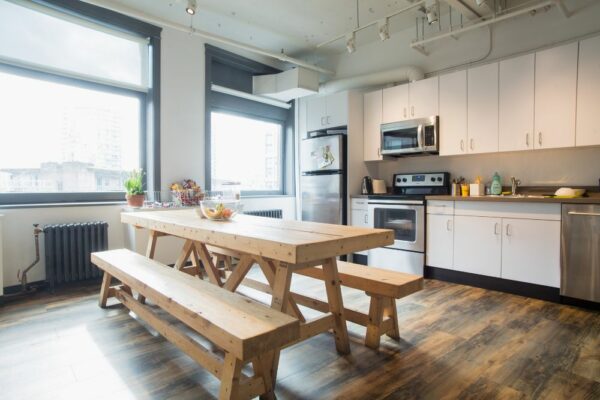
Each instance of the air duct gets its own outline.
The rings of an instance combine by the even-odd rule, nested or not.
[[[275,74],[255,76],[253,78],[253,94],[260,96],[272,98],[280,101],[287,102],[294,99],[314,94],[318,92],[319,88],[319,74],[315,71],[310,70],[302,67],[296,67],[296,68]]]
[[[411,66],[406,66],[378,72],[369,74],[334,80],[329,81],[321,84],[319,88],[319,93],[324,94],[337,92],[350,89],[384,85],[388,83],[395,83],[416,81],[424,78],[424,74],[422,70],[417,67]]]

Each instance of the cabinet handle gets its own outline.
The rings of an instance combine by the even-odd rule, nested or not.
[[[332,123],[330,121],[331,117],[329,116],[327,116],[326,119],[326,123],[328,124]]]
[[[541,147],[542,144],[542,132],[539,132],[538,135],[538,142]]]
[[[452,222],[449,218],[449,220],[447,220],[447,224],[446,225],[447,231],[452,231]]]
[[[529,147],[529,133],[526,133],[526,146]]]
[[[495,223],[494,226],[494,233],[495,235],[499,235],[501,232],[500,233],[498,228],[500,227],[498,223]]]
[[[461,139],[460,144],[460,149],[463,153],[464,151],[464,140]]]
[[[596,216],[600,217],[600,213],[586,212],[581,212],[570,211],[569,210],[568,215],[588,216]]]
[[[321,121],[321,126],[325,125],[324,121],[325,117],[321,117],[320,123]]]
[[[364,223],[367,224],[368,224],[368,214],[365,214],[364,217]]]
[[[411,106],[411,116],[414,116],[414,106]]]
[[[511,236],[510,228],[510,224],[507,224],[506,227],[506,234],[507,238],[509,236]]]
[[[378,157],[382,156],[381,155],[381,151],[379,147],[378,146],[377,151]]]
[[[470,140],[470,149],[473,150],[474,150],[474,140],[472,137]]]

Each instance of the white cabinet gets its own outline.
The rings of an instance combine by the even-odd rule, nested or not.
[[[577,98],[576,137],[576,146],[600,145],[600,125],[598,122],[598,109],[600,102],[600,36],[598,36],[581,41],[579,45],[579,66],[578,75]]]
[[[499,62],[499,151],[507,151],[533,149],[535,80],[534,76],[535,68],[535,54],[526,55]]]
[[[577,68],[578,43],[572,43],[536,53],[535,74],[535,135],[534,148],[549,148],[570,147],[575,145]]]
[[[382,110],[382,123],[387,123],[400,121],[410,119],[409,106],[409,84],[400,85],[383,89],[382,94],[383,107]]]
[[[409,95],[410,117],[413,118],[420,118],[434,116],[438,116],[438,77],[431,77],[433,78],[424,79],[409,83]]]
[[[466,69],[448,74],[439,77],[439,101],[440,133],[440,155],[451,155],[464,154],[466,151],[467,133],[467,74]]]
[[[363,155],[364,161],[377,161],[383,158],[380,151],[381,138],[380,137],[380,127],[382,120],[382,90],[377,90],[377,91],[366,93],[364,95],[364,99],[363,138]]]
[[[427,226],[426,230],[427,242],[426,261],[426,265],[439,268],[449,269],[453,269],[453,256],[454,250],[453,233],[454,215],[432,214],[427,213]]]
[[[324,96],[320,96],[307,99],[307,131],[312,131],[335,127],[344,126],[348,124],[348,92],[342,92]]]
[[[353,226],[369,228],[372,225],[369,220],[368,206],[366,198],[353,198],[351,201],[351,225]],[[361,252],[357,252],[355,253],[367,256],[368,252],[366,250]]]
[[[476,274],[498,277],[501,277],[502,231],[502,220],[498,218],[454,215],[454,269],[460,271]]]
[[[498,62],[469,69],[467,73],[468,77],[468,109],[467,113],[468,119],[468,142],[466,146],[468,153],[477,153],[498,152]]]
[[[502,261],[502,268],[501,277],[507,279],[553,287],[560,287],[560,221],[552,221],[503,218]]]

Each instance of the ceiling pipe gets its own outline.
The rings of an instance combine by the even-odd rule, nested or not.
[[[180,24],[156,17],[150,15],[128,7],[124,7],[110,2],[99,0],[86,0],[86,2],[102,7],[157,25],[181,31],[189,34],[198,36],[208,40],[220,43],[264,56],[272,58],[311,70],[327,75],[334,75],[334,71],[319,67],[299,59],[288,56],[283,53],[274,52],[270,51],[221,36]]]
[[[320,84],[319,91],[320,94],[326,94],[351,89],[385,85],[385,84],[416,81],[424,78],[424,73],[420,68],[412,66],[405,66],[388,70],[346,78],[333,80]]]

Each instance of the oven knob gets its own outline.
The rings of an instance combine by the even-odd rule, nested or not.
[[[438,182],[442,182],[443,178],[442,180],[442,177],[438,177],[437,180]]]
[[[431,181],[434,182],[435,182],[435,177],[431,177]]]
[[[407,182],[407,178],[402,178],[402,182]]]

